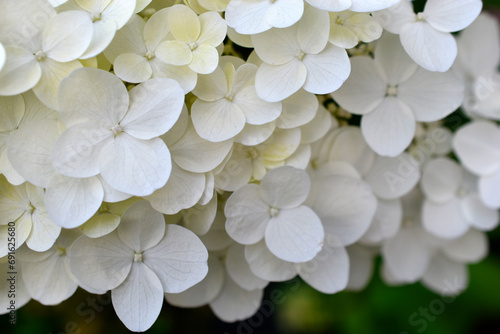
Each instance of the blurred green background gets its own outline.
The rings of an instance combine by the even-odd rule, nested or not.
[[[490,255],[480,263],[469,266],[470,276],[469,288],[453,301],[443,299],[419,284],[396,287],[389,287],[382,282],[379,276],[379,260],[372,280],[366,289],[360,292],[341,292],[334,295],[327,295],[317,292],[298,279],[288,282],[271,284],[265,289],[264,305],[255,316],[245,321],[229,324],[219,321],[207,306],[195,309],[184,309],[173,307],[165,303],[157,321],[147,333],[170,334],[198,333],[245,334],[277,333],[298,334],[348,334],[371,333],[412,334],[416,333],[439,334],[498,333],[500,326],[500,228],[490,233]],[[11,333],[22,334],[120,334],[129,332],[117,317],[110,302],[110,295],[96,296],[79,289],[71,298],[56,306],[44,306],[33,300],[17,311],[17,325],[9,326],[7,314],[0,316],[0,333],[5,334]],[[500,16],[500,0],[483,0],[485,8]],[[278,303],[271,303],[270,293],[283,293]],[[425,0],[419,0],[414,2],[417,10],[423,8]]]

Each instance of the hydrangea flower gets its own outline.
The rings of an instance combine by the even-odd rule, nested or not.
[[[135,87],[128,93],[121,81],[111,74],[97,69],[85,68],[73,72],[65,79],[61,89],[60,97],[61,115],[68,128],[63,132],[54,145],[51,158],[55,167],[61,174],[72,177],[89,177],[100,174],[106,182],[114,188],[125,193],[140,196],[148,195],[165,185],[169,177],[171,169],[170,153],[163,141],[158,138],[172,127],[181,113],[184,95],[181,87],[175,80],[164,78],[155,78]]]
[[[306,172],[289,166],[285,166],[269,171],[264,177],[259,185],[251,184],[246,185],[235,191],[228,200],[225,207],[226,223],[226,230],[233,239],[241,244],[250,245],[265,239],[266,245],[273,254],[284,261],[295,262],[305,262],[314,258],[322,248],[324,234],[322,225],[318,217],[308,206],[302,205],[309,194],[310,182]]]
[[[309,6],[305,10],[304,14],[299,22],[290,27],[283,29],[272,29],[266,32],[252,36],[252,40],[256,53],[264,62],[258,69],[255,80],[257,95],[264,100],[270,102],[280,101],[290,96],[301,88],[315,94],[323,94],[330,93],[339,88],[349,75],[350,71],[350,63],[346,51],[328,43],[329,31],[330,26],[328,13]]]
[[[379,19],[384,29],[392,33],[400,35],[401,42],[405,50],[414,61],[427,70],[432,71],[444,72],[450,69],[457,55],[457,44],[451,32],[462,30],[471,24],[481,12],[482,0],[427,0],[423,12],[415,14],[411,2],[407,0],[401,0],[399,3],[383,11],[374,13],[375,17]]]
[[[208,74],[213,72],[217,67],[219,58],[219,54],[216,47],[222,43],[226,35],[226,23],[217,12],[209,12],[202,14],[198,17],[195,12],[185,5],[176,5],[169,8],[168,15],[168,27],[173,38],[167,40],[159,44],[156,50],[156,55],[166,63],[179,66],[186,65],[195,72],[201,74]]]
[[[461,105],[464,92],[464,85],[455,73],[450,71],[445,73],[433,73],[420,68],[407,56],[395,35],[387,34],[380,39],[375,50],[375,60],[365,56],[351,58],[352,73],[340,89],[331,94],[341,107],[352,113],[363,115],[361,123],[361,129],[366,140],[372,149],[380,155],[395,157],[404,151],[409,145],[415,134],[415,121],[422,121],[427,122],[439,120],[451,113]]]
[[[500,140],[500,129],[494,123],[486,121],[477,121],[468,124],[462,127],[457,131],[453,140],[453,146],[454,150],[464,167],[472,173],[479,176],[478,190],[481,199],[485,205],[493,209],[500,209],[500,193],[498,192],[500,181],[500,151],[497,145]]]
[[[371,42],[377,39],[382,35],[383,29],[381,25],[370,15],[367,13],[358,13],[350,11],[344,11],[340,12],[333,12],[329,13],[330,17],[330,27],[329,42],[338,47],[347,49],[355,47],[360,41],[367,43]]]
[[[208,254],[205,247],[195,234],[184,228],[173,224],[166,225],[163,215],[155,210],[145,200],[134,204],[124,213],[117,231],[100,238],[92,239],[83,236],[76,240],[69,251],[69,267],[78,280],[93,289],[100,291],[111,290],[113,305],[118,316],[130,331],[145,331],[153,324],[160,312],[165,292],[174,293],[182,292],[200,281],[206,276],[208,269],[207,264]]]

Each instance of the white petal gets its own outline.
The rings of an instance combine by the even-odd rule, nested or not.
[[[100,172],[99,157],[103,147],[113,140],[112,137],[113,133],[109,130],[101,127],[97,124],[93,122],[85,122],[73,126],[67,129],[62,133],[54,144],[50,157],[51,161],[58,172],[64,175],[72,177],[90,177],[96,175]]]
[[[190,209],[186,210],[183,214],[183,224],[184,226],[198,235],[204,235],[210,230],[211,226],[214,221],[216,215],[217,209],[217,197],[215,194],[208,203],[204,204],[205,205],[198,204]]]
[[[403,228],[395,237],[386,241],[382,247],[382,253],[385,263],[398,280],[403,282],[412,283],[418,280],[424,275],[430,260],[430,254],[427,245],[423,244],[418,237],[417,232],[419,230]]]
[[[279,282],[289,280],[297,275],[296,266],[294,263],[284,261],[272,254],[266,245],[264,239],[256,244],[245,246],[245,257],[248,262],[253,273],[257,276],[265,280]]]
[[[426,197],[437,203],[443,203],[453,198],[461,185],[464,177],[463,172],[459,165],[452,160],[447,158],[438,158],[427,163],[424,168],[421,183],[422,190]]]
[[[303,170],[288,166],[283,166],[269,171],[263,178],[259,187],[259,194],[262,199],[272,207],[280,209],[289,209],[294,208],[302,204],[306,199],[309,194],[311,182],[307,173]]]
[[[489,176],[485,176],[480,178],[479,183],[479,190],[481,198],[484,204],[491,208],[496,209],[500,209],[500,192],[498,192],[499,187],[500,183],[500,171],[499,171]]]
[[[145,198],[148,200],[155,209],[165,214],[174,214],[183,209],[187,209],[194,206],[198,201],[203,193],[205,182],[205,176],[201,173],[193,173],[185,170],[172,163],[172,172],[165,186]]]
[[[211,102],[218,100],[224,97],[228,92],[228,84],[225,73],[220,66],[210,74],[206,75],[200,75],[196,86],[192,93],[197,96],[197,97],[204,101]]]
[[[400,154],[408,147],[412,140],[415,133],[415,118],[410,108],[398,99],[393,97],[387,97],[382,100],[381,104],[374,109],[371,113],[363,116],[361,123],[361,129],[364,137],[371,148],[380,155],[394,157]]]
[[[392,85],[398,85],[411,77],[419,67],[408,55],[402,45],[401,40],[397,35],[389,34],[384,34],[377,43],[374,54],[376,63],[380,66],[379,73],[383,76],[385,83]]]
[[[194,11],[190,8],[186,6],[182,5],[175,5],[170,8],[168,13],[169,25],[172,33],[176,40],[184,41],[189,43],[196,41],[200,33],[200,23],[198,17]]]
[[[464,85],[462,81],[454,72],[450,71],[443,73],[428,72],[420,68],[410,79],[398,85],[398,98],[410,107],[415,115],[415,119],[420,122],[429,122],[442,119],[457,109],[462,103],[464,96]]]
[[[225,249],[235,241],[226,233],[225,226],[226,218],[222,211],[217,211],[216,216],[209,231],[204,235],[200,236],[200,238],[205,245],[209,251],[220,251]]]
[[[177,66],[188,65],[193,59],[193,54],[189,45],[182,41],[174,40],[166,40],[158,45],[155,51],[156,56],[157,56],[164,62],[168,64]]]
[[[443,248],[443,252],[451,259],[458,262],[467,263],[475,263],[483,259],[488,254],[488,240],[485,233],[471,228],[465,235],[446,244]]]
[[[305,262],[311,260],[322,250],[324,234],[323,227],[319,218],[309,207],[303,206],[297,208],[280,210],[278,214],[271,218],[265,232],[265,241],[270,251],[280,259],[291,262]]]
[[[368,173],[364,178],[366,182],[370,184],[375,194],[379,197],[385,199],[396,199],[408,193],[418,182],[420,178],[420,173],[418,163],[413,160],[408,153],[404,153],[394,158],[386,157],[377,157],[376,161]]]
[[[308,54],[317,54],[325,49],[328,41],[329,33],[330,21],[328,13],[313,7],[307,6],[298,24],[298,28],[297,39],[299,43],[301,51]]]
[[[132,53],[125,53],[120,55],[115,59],[114,66],[114,71],[116,75],[121,79],[127,82],[134,83],[139,83],[143,82],[151,77],[152,73],[152,69],[148,61],[145,57]]]
[[[81,11],[68,11],[60,13],[47,22],[43,31],[42,40],[42,51],[46,53],[48,57],[60,62],[67,62],[79,58],[88,47],[92,38],[92,22],[87,14]],[[71,25],[71,29],[67,28]]]
[[[495,173],[500,167],[500,149],[494,144],[500,142],[500,130],[495,124],[488,122],[482,122],[476,121],[465,125],[457,131],[453,140],[453,147],[460,160],[465,167],[473,173],[479,175],[487,175]]]
[[[198,134],[203,138],[212,142],[220,142],[234,137],[242,130],[245,124],[245,116],[242,110],[237,104],[226,99],[222,99],[212,102],[206,102],[198,98],[192,105],[192,116],[193,124]]]
[[[8,46],[5,48],[7,54],[4,65],[0,73],[0,94],[5,95],[14,95],[22,93],[30,89],[36,85],[40,79],[42,72],[40,66],[32,52],[20,47],[14,46]]]
[[[50,153],[59,135],[59,127],[58,122],[51,120],[38,120],[35,122],[31,122],[24,125],[10,136],[7,151],[8,158],[12,165],[18,173],[31,183],[40,187],[46,187],[51,177],[55,175],[56,171],[50,160]]]
[[[61,81],[73,71],[82,67],[81,63],[76,60],[64,63],[58,62],[48,58],[39,63],[42,70],[42,74],[39,82],[33,87],[33,91],[41,102],[50,108],[55,110],[59,110],[58,99],[58,92]]]
[[[59,235],[61,231],[61,227],[53,223],[49,218],[47,212],[46,212],[39,209],[34,211],[31,218],[33,222],[31,232],[27,240],[26,239],[26,244],[30,249],[41,252],[48,250],[54,243]]]
[[[255,80],[255,86],[258,96],[264,100],[270,102],[278,102],[292,95],[302,87],[306,81],[307,75],[307,68],[302,62],[295,58],[290,61],[282,65],[268,65],[266,62],[262,64],[257,72]]]
[[[252,174],[252,166],[250,162],[247,158],[247,152],[243,147],[238,145],[234,148],[230,158],[224,167],[224,169],[215,176],[215,181],[218,188],[227,191],[235,191],[249,182]]]
[[[228,140],[216,143],[210,142],[201,138],[196,132],[196,131],[191,123],[187,129],[185,134],[170,148],[173,161],[179,165],[179,167],[192,172],[201,173],[211,171],[221,163],[232,148],[232,141]]]
[[[317,112],[319,103],[316,96],[301,89],[286,99],[282,101],[282,112],[278,119],[276,124],[278,128],[287,129],[294,128],[308,123],[313,119]]]
[[[6,54],[5,47],[0,42],[0,71],[1,71],[5,63],[6,59]]]
[[[198,17],[200,22],[200,27],[201,31],[198,39],[198,43],[205,44],[205,43],[210,45],[216,47],[221,44],[226,36],[227,28],[226,22],[219,13],[213,12],[207,12],[202,14]]]
[[[252,125],[247,123],[242,131],[238,135],[234,137],[234,142],[242,144],[248,146],[254,146],[262,143],[270,138],[276,128],[276,123],[277,122],[273,121],[262,125]]]
[[[349,77],[338,90],[332,93],[332,96],[341,107],[350,112],[356,114],[366,114],[374,110],[382,101],[386,93],[387,88],[387,84],[376,69],[376,66],[372,58],[361,56],[351,58],[351,72]]]
[[[453,36],[449,33],[443,32],[436,30],[426,22],[422,21],[408,24],[401,29],[400,36],[403,47],[414,61],[425,69],[432,71],[445,72],[451,67],[457,55],[457,45]]]
[[[129,53],[146,54],[147,50],[144,39],[143,33],[147,37],[145,30],[145,21],[138,15],[133,15],[125,26],[117,32],[111,44],[105,49],[104,53],[107,59],[112,63],[120,54]]]
[[[338,89],[348,77],[350,73],[351,67],[349,59],[345,50],[332,45],[328,44],[324,50],[318,54],[309,54],[304,57],[303,62],[307,70],[307,77],[303,87],[307,91],[316,94],[325,94],[330,93]]]
[[[61,116],[67,126],[90,119],[99,122],[103,122],[112,126],[120,122],[127,111],[129,103],[129,98],[128,93],[123,83],[114,75],[108,72],[102,70],[91,68],[83,68],[74,71],[63,80],[59,94],[59,100]]]
[[[29,263],[27,262],[22,264],[23,276],[23,281],[26,285],[26,287],[32,298],[40,302],[45,305],[56,305],[70,297],[76,290],[78,286],[72,279],[67,269],[66,258],[61,256],[55,251],[52,255],[43,261],[36,263]]]
[[[422,209],[422,222],[425,229],[430,233],[442,239],[455,239],[465,234],[469,230],[469,225],[460,207],[461,202],[457,199],[453,199],[443,204],[435,204],[427,200],[424,201]]]
[[[102,202],[104,194],[101,183],[97,177],[85,178],[71,178],[60,175],[52,178],[48,183],[45,196],[45,205],[50,218],[56,224],[66,228],[71,228],[79,226],[92,217],[99,208]]]
[[[272,28],[266,19],[266,13],[270,5],[267,1],[257,1],[251,2],[244,0],[234,0],[229,2],[228,6],[226,8],[225,18],[228,25],[236,30],[239,34],[256,34]]]
[[[377,204],[377,208],[372,222],[369,228],[361,240],[363,244],[379,244],[384,240],[393,237],[398,231],[401,225],[403,218],[403,210],[401,202],[399,199],[393,200],[388,200],[378,199]]]
[[[316,178],[313,183],[311,194],[307,202],[320,218],[323,224],[327,237],[333,239],[324,242],[331,242],[337,245],[349,245],[360,239],[362,235],[366,232],[375,213],[376,209],[377,201],[370,188],[367,184],[357,178],[337,175],[320,178]]]
[[[253,244],[259,241],[264,237],[265,231],[271,217],[269,211],[270,207],[260,198],[258,186],[253,184],[249,184],[240,188],[231,195],[227,201],[224,211],[227,218],[226,225],[226,231],[234,240],[242,244]]]
[[[478,0],[429,0],[426,4],[423,12],[426,21],[436,29],[445,32],[453,32],[461,30],[468,26],[477,18],[481,11],[482,7],[482,1]]]
[[[78,280],[92,288],[98,290],[108,290],[113,289],[120,285],[128,276],[133,263],[134,253],[131,249],[122,242],[117,233],[113,232],[103,237],[94,239],[83,236],[79,238],[72,244],[68,254],[69,258],[69,268]]]
[[[320,253],[312,260],[298,265],[297,268],[298,273],[301,278],[315,289],[323,293],[332,294],[345,289],[348,283],[349,267],[349,260],[348,255],[344,247],[332,247],[325,245]]]
[[[352,0],[352,6],[348,8],[350,11],[361,12],[368,12],[377,11],[388,8],[400,2],[400,0]]]
[[[352,5],[351,0],[340,0],[336,1],[324,0],[306,0],[309,4],[317,8],[330,12],[338,12],[343,11],[347,9]]]
[[[245,247],[237,243],[233,243],[227,251],[226,256],[226,266],[227,272],[235,284],[248,291],[258,289],[263,289],[269,282],[256,276],[252,272],[248,263],[245,258]]]
[[[349,259],[349,281],[347,286],[347,290],[355,291],[359,291],[365,288],[368,284],[373,274],[374,261],[373,260],[374,255],[369,251],[361,246],[354,245],[347,248]]]
[[[297,39],[298,29],[296,25],[292,27],[284,29],[272,29],[264,33],[256,35],[252,35],[252,42],[255,48],[257,55],[266,63],[272,65],[282,65],[292,61],[300,50],[300,45]]]
[[[182,88],[175,80],[164,78],[153,78],[135,87],[129,92],[130,98],[130,106],[128,111],[121,121],[120,124],[125,132],[137,138],[147,140],[161,135],[168,131],[175,123],[178,119],[182,110],[184,102],[184,94]]]
[[[111,295],[114,309],[119,318],[129,330],[139,332],[145,331],[151,327],[159,316],[163,302],[163,291],[161,283],[156,274],[143,263],[134,263],[128,276],[122,284],[116,288],[112,290]]]
[[[141,33],[144,38],[145,43],[150,50],[156,49],[161,42],[167,37],[170,31],[168,17],[169,9],[168,7],[157,11],[149,18],[145,24],[142,29],[138,29]],[[129,25],[131,25],[133,18],[131,18],[125,27],[116,34],[118,34]],[[133,15],[136,17],[138,15]]]
[[[100,158],[101,164],[101,174],[104,180],[114,188],[125,193],[137,196],[144,196],[149,195],[166,184],[171,172],[171,163],[170,152],[162,140],[157,137],[147,141],[136,139],[123,132],[113,140],[108,142],[102,149]]]
[[[103,52],[112,41],[117,29],[115,22],[108,20],[99,20],[92,23],[92,39],[89,46],[83,54],[78,58],[83,59],[87,59],[98,55]]]
[[[233,102],[238,105],[243,112],[247,123],[255,125],[261,125],[273,121],[279,117],[281,113],[282,107],[280,103],[271,103],[263,101],[258,97],[254,86],[250,86],[245,88],[235,95]]]
[[[200,44],[193,52],[193,59],[188,66],[192,70],[197,73],[202,74],[208,74],[213,72],[217,67],[219,58],[219,54],[216,48],[207,44]]]
[[[492,230],[498,226],[500,218],[499,211],[495,209],[489,208],[482,202],[478,194],[471,194],[462,199],[462,205],[463,213],[465,217],[471,226],[479,230],[484,231],[488,231]]]
[[[175,306],[184,307],[200,307],[214,300],[220,293],[224,283],[225,270],[224,270],[222,262],[216,258],[210,257],[208,261],[208,266],[209,268],[207,276],[200,282],[183,292],[170,294],[166,292],[165,297],[167,302]]]
[[[210,307],[217,317],[226,322],[232,322],[249,318],[258,311],[263,297],[263,289],[258,289],[250,291],[244,290],[232,281],[228,274],[226,274],[221,292],[217,298],[210,303]]]
[[[397,3],[390,7],[384,10],[379,11],[375,11],[372,15],[379,21],[383,28],[391,33],[395,34],[399,34],[402,27],[406,24],[411,22],[415,22],[416,18],[413,8],[413,4],[409,1],[397,1]],[[355,2],[366,2],[366,0],[355,0]],[[356,8],[354,5],[353,3],[353,7]]]
[[[455,296],[462,292],[467,286],[469,277],[466,265],[451,261],[444,256],[440,255],[435,255],[429,265],[429,267],[422,279],[422,283],[427,287],[437,293],[443,296]]]
[[[298,21],[301,17],[304,10],[303,1],[295,0],[289,0],[287,1],[275,1],[269,8],[266,14],[266,20],[272,27],[281,28],[289,27]]]
[[[147,201],[141,201],[135,203],[131,206],[123,213],[120,224],[117,230],[120,238],[127,246],[137,252],[141,252],[149,249],[159,243],[164,236],[165,232],[165,222],[163,214],[153,209]]]
[[[173,293],[181,292],[200,282],[206,275],[208,271],[207,261],[208,259],[208,253],[204,245],[195,234],[187,229],[177,225],[169,224],[166,227],[165,237],[155,246],[149,249],[144,252],[144,262],[160,279],[164,292]]]

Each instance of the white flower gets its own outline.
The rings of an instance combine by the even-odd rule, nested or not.
[[[241,34],[257,34],[268,30],[272,28],[283,28],[291,26],[297,22],[302,16],[304,9],[304,4],[303,0],[278,0],[274,1],[264,0],[231,0],[226,8],[225,17],[227,24]]]
[[[266,101],[273,102],[280,101],[290,96],[301,88],[315,94],[323,94],[330,93],[338,89],[349,75],[350,71],[350,65],[346,50],[328,44],[329,28],[329,17],[327,12],[308,6],[299,22],[290,27],[283,29],[272,29],[263,33],[251,36],[256,53],[264,62],[258,69],[255,80],[257,95]]]
[[[29,91],[22,95],[18,95],[6,97],[0,97],[0,107],[3,111],[0,115],[0,173],[4,174],[7,179],[11,184],[18,185],[27,180],[18,173],[29,167],[21,164],[16,164],[16,168],[13,167],[7,153],[10,139],[17,131],[28,123],[35,122],[46,119],[51,119],[55,120],[59,117],[57,112],[48,108],[36,98],[32,91]],[[18,172],[17,168],[21,169]]]
[[[88,15],[92,22],[92,26],[90,30],[92,33],[92,39],[89,46],[80,58],[85,59],[96,56],[102,52],[111,42],[117,30],[121,29],[133,15],[137,2],[136,0],[113,0],[109,1],[93,0],[70,0],[58,7],[58,11],[62,12],[70,10],[80,11]]]
[[[127,24],[117,32],[113,40],[104,52],[105,56],[114,66],[114,71],[117,76],[123,80],[128,82],[137,83],[142,82],[152,77],[165,77],[175,79],[182,87],[185,93],[189,92],[195,87],[197,79],[197,74],[187,66],[177,66],[166,63],[156,55],[156,51],[159,44],[169,37],[170,29],[168,26],[168,17],[169,7],[156,12],[146,23],[139,15],[133,15]]]
[[[219,54],[216,47],[222,43],[226,35],[227,28],[226,23],[218,13],[214,12],[209,12],[202,14],[198,17],[195,12],[185,5],[176,5],[168,9],[168,25],[172,37],[158,45],[156,52],[157,56],[166,63],[179,66],[186,65],[192,70],[197,73],[206,74],[212,73],[217,67],[219,58]]]
[[[165,292],[174,293],[182,292],[200,281],[206,276],[208,269],[207,265],[208,253],[201,241],[189,230],[173,224],[166,225],[163,215],[155,210],[145,200],[134,204],[124,213],[117,231],[93,240],[82,235],[72,246],[69,253],[69,267],[78,280],[93,289],[100,290],[111,290],[113,305],[118,316],[130,331],[145,331],[153,324],[160,312]]]
[[[0,71],[1,71],[5,63],[6,59],[6,52],[4,47],[2,43],[0,41]]]
[[[32,89],[40,100],[49,107],[58,110],[57,96],[59,85],[62,79],[76,68],[82,67],[81,63],[77,60],[88,47],[92,36],[92,22],[88,16],[78,11],[70,11],[58,14],[54,11],[49,15],[41,15],[39,19],[43,20],[43,24],[35,35],[28,39],[15,29],[9,32],[15,38],[5,44],[6,56],[4,67],[0,73],[0,95],[16,95]],[[24,4],[29,6],[32,4]]]
[[[261,125],[273,121],[280,116],[282,107],[280,103],[272,103],[261,100],[257,95],[254,84],[255,73],[257,72],[257,66],[250,64],[244,64],[236,68],[232,62],[228,61],[223,68],[219,67],[211,74],[199,77],[198,84],[192,93],[199,98],[192,104],[191,115],[195,128],[200,136],[207,140],[215,142],[223,141],[232,138],[242,131],[246,123],[254,125]]]
[[[473,116],[477,115],[498,120],[500,116],[498,112],[498,97],[500,93],[500,75],[497,70],[500,63],[500,27],[495,17],[487,13],[483,13],[467,28],[461,32],[457,38],[458,50],[457,60],[454,64],[453,68],[462,76],[467,85],[466,97],[462,107]]]
[[[82,234],[77,231],[73,230],[63,230],[51,248],[41,252],[36,252],[26,248],[20,249],[18,253],[22,261],[23,281],[31,297],[36,300],[45,305],[54,305],[58,304],[72,296],[78,286],[76,279],[69,270],[67,252],[74,241]]]
[[[8,237],[9,222],[14,222],[15,226],[16,242],[16,249],[25,243],[29,248],[40,252],[45,251],[53,245],[60,233],[61,227],[54,224],[49,217],[44,202],[44,190],[33,185],[27,182],[19,186],[14,186],[8,183],[4,177],[0,175],[0,216],[2,217],[0,223],[0,256],[5,256],[8,251],[7,243]]]
[[[453,140],[453,146],[454,150],[464,167],[471,172],[480,177],[478,188],[481,199],[485,205],[493,209],[500,209],[500,193],[498,190],[500,186],[500,150],[497,145],[500,141],[500,129],[494,123],[485,121],[475,121],[462,127],[457,131]]]
[[[422,210],[422,224],[425,229],[436,236],[445,239],[452,239],[464,235],[472,227],[485,231],[491,230],[498,225],[500,217],[498,211],[487,207],[483,204],[476,189],[477,179],[452,160],[448,158],[438,158],[427,163],[424,168],[421,183],[422,190],[426,197]]]
[[[226,229],[229,235],[237,242],[248,245],[257,243],[264,238],[266,245],[273,254],[283,260],[291,262],[303,262],[311,260],[321,250],[324,234],[320,219],[308,206],[302,205],[309,194],[310,182],[307,172],[288,166],[284,166],[269,171],[264,177],[259,185],[249,184],[240,188],[231,195],[225,206],[226,224]]]
[[[52,151],[51,159],[55,167],[61,174],[72,177],[89,177],[100,174],[106,182],[114,188],[125,193],[140,196],[145,196],[164,186],[169,177],[171,169],[170,153],[164,142],[158,138],[172,127],[181,113],[184,95],[182,89],[175,80],[164,78],[155,78],[135,87],[128,93],[122,82],[114,76],[104,71],[90,68],[85,68],[73,72],[65,79],[61,89],[60,97],[61,113],[63,120],[68,127],[57,140]]]
[[[329,42],[341,48],[349,49],[354,47],[361,41],[367,43],[371,42],[377,39],[382,35],[383,29],[381,25],[368,13],[358,13],[350,11],[343,11],[341,12],[329,13],[330,17],[330,29]]]
[[[430,71],[444,72],[450,69],[457,55],[457,44],[451,32],[455,32],[465,28],[474,21],[481,11],[482,5],[482,0],[430,0],[426,2],[424,11],[417,14],[414,13],[411,2],[407,0],[402,0],[397,4],[383,11],[373,13],[379,20],[384,28],[391,33],[399,34],[402,45],[410,57],[422,67]]]
[[[341,107],[352,113],[363,115],[361,123],[361,129],[366,140],[372,149],[380,155],[394,157],[403,152],[409,145],[414,136],[415,130],[415,121],[428,122],[442,119],[459,107],[463,99],[464,85],[457,75],[451,71],[444,73],[433,73],[418,67],[405,53],[396,35],[386,34],[379,41],[376,48],[374,60],[365,56],[351,58],[352,68],[352,73],[340,89],[331,94]]]

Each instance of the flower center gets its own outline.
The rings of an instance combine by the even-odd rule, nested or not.
[[[337,16],[336,20],[335,21],[336,24],[339,25],[343,25],[345,21],[345,19],[340,16]]]
[[[404,218],[403,216],[402,222],[402,226],[407,227],[411,227],[414,223],[412,218],[410,217],[405,216]]]
[[[141,253],[134,253],[134,262],[143,262],[143,254]]]
[[[279,209],[275,208],[276,207],[272,207],[269,209],[269,213],[271,217],[275,217],[279,212]]]
[[[303,59],[306,55],[303,51],[299,50],[296,54],[295,57],[299,59],[299,60],[303,60]]]
[[[467,194],[468,193],[466,189],[462,186],[458,188],[456,192],[456,196],[459,198],[464,198]]]
[[[192,52],[193,51],[196,49],[197,49],[198,45],[196,42],[191,42],[193,43],[189,43],[188,45]]]
[[[155,56],[154,52],[148,50],[148,51],[145,55],[145,56],[147,59],[148,60],[152,60]]]
[[[416,16],[417,21],[419,21],[420,22],[425,20],[425,17],[423,12],[419,12]]]
[[[397,91],[397,86],[395,85],[390,85],[387,87],[386,94],[387,96],[391,96],[393,97],[397,95],[398,89]]]
[[[63,256],[66,255],[66,249],[62,247],[57,247],[57,252],[59,256]]]
[[[91,18],[93,22],[100,21],[102,17],[102,15],[101,17],[102,13],[93,13],[91,17]]]
[[[255,160],[257,157],[258,159],[259,153],[256,148],[250,148],[248,151],[247,155],[249,159]]]
[[[41,61],[45,60],[47,56],[46,55],[43,51],[39,50],[41,51],[39,51],[34,54],[37,60],[37,61]]]
[[[122,132],[123,132],[123,130],[119,124],[118,124],[114,126],[110,129],[113,132],[114,136],[115,137]]]
[[[27,212],[31,214],[35,211],[35,207],[33,206],[31,202],[29,202],[25,209],[26,211]]]
[[[233,101],[235,93],[234,95],[234,92],[230,91],[229,91],[225,96],[226,99],[230,101]]]

